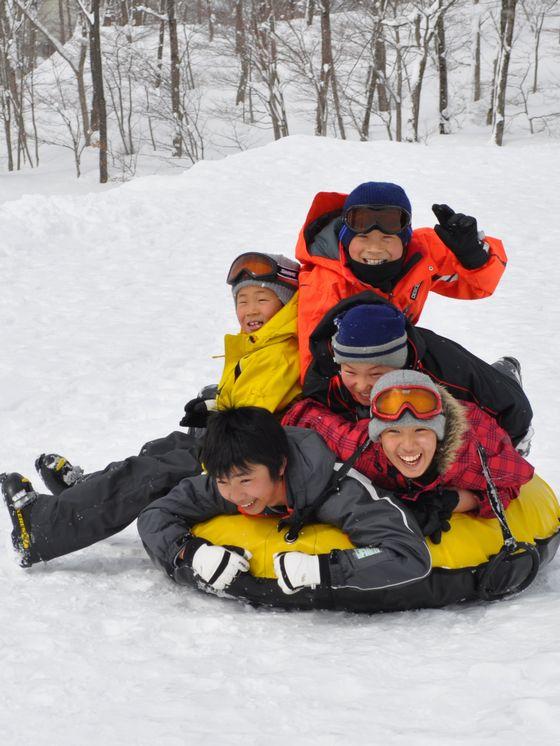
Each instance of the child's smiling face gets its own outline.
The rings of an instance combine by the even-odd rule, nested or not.
[[[411,479],[418,478],[427,471],[435,455],[437,446],[437,436],[433,430],[420,426],[400,426],[397,422],[381,432],[380,439],[383,450],[388,459],[397,469],[404,476]]]
[[[271,289],[252,285],[248,285],[240,289],[236,296],[236,312],[241,331],[248,334],[257,332],[261,328],[284,306],[278,297]]]
[[[358,234],[351,240],[348,249],[349,254],[352,259],[360,263],[374,266],[400,259],[404,251],[402,242],[398,235],[384,233],[379,230],[375,229],[366,234]]]

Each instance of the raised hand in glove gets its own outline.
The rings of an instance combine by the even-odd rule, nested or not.
[[[311,555],[304,553],[295,551],[277,553],[273,555],[273,562],[278,584],[282,591],[286,594],[293,594],[305,587],[309,587],[314,588],[321,584],[320,564],[318,555]]]
[[[189,565],[198,577],[216,590],[225,590],[239,574],[249,571],[249,561],[253,555],[248,551],[240,547],[213,545],[205,540],[193,536],[188,539],[185,545],[178,555],[175,564],[179,567],[184,564]]]
[[[440,224],[434,226],[435,232],[442,241],[455,255],[461,264],[467,269],[477,269],[487,262],[488,256],[479,237],[476,218],[460,213],[455,213],[447,204],[432,204],[432,210]]]
[[[185,427],[192,427],[205,428],[207,425],[207,421],[209,414],[207,404],[205,399],[201,397],[190,400],[184,407],[185,414],[180,422],[180,426]]]
[[[424,536],[428,536],[435,545],[441,542],[442,533],[450,530],[449,520],[455,508],[459,502],[459,496],[458,491],[443,489],[424,492],[420,494],[417,500],[409,506],[415,517]]]

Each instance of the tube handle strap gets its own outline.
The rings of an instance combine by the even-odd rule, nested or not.
[[[517,541],[511,532],[507,520],[503,504],[489,470],[486,451],[480,443],[477,448],[483,473],[487,483],[489,500],[493,511],[500,524],[504,541],[504,545],[497,554],[490,558],[487,566],[479,576],[478,589],[479,596],[485,600],[495,600],[524,590],[532,583],[538,572],[540,565],[540,554],[535,544]],[[524,577],[515,584],[504,588],[500,581],[507,577],[508,569],[508,560],[514,555],[520,556],[524,554],[528,556],[530,561],[530,568]]]
[[[341,483],[357,460],[370,444],[369,438],[367,438],[342,465],[339,470],[333,471],[328,483],[322,493],[317,497],[315,501],[301,511],[295,511],[289,516],[280,520],[277,527],[278,532],[287,527],[289,528],[283,539],[288,543],[293,543],[297,540],[302,529],[305,524],[309,523],[318,510],[334,492],[339,492]]]
[[[487,490],[490,504],[494,513],[500,524],[505,546],[516,546],[517,542],[510,529],[506,517],[504,507],[492,477],[490,473],[486,451],[482,444],[478,444],[477,449],[482,469],[487,485]]]

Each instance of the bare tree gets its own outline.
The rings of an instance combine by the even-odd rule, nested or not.
[[[236,97],[236,106],[241,104],[245,105],[247,95],[251,61],[247,42],[243,0],[235,0],[235,50],[239,57],[240,63],[240,74]],[[249,101],[250,117],[250,121],[253,122],[252,109]]]
[[[30,72],[34,63],[34,49],[30,47],[29,34],[30,27],[19,6],[4,1],[0,6],[0,76],[3,101],[2,108],[8,155],[8,168],[13,171],[14,166],[19,170],[26,160],[33,167],[33,161],[29,149],[24,112],[25,106],[24,95],[26,75]],[[15,164],[12,155],[12,129],[15,125],[17,147]]]
[[[450,6],[454,4],[455,0],[438,0],[437,4],[423,1],[414,3],[416,9],[415,28],[417,55],[415,70],[411,82],[411,99],[412,111],[409,123],[411,139],[418,142],[420,104],[424,75],[428,59],[430,46],[440,17]]]
[[[56,51],[69,66],[75,76],[78,92],[82,122],[82,127],[85,134],[87,145],[90,141],[90,125],[85,82],[84,77],[85,59],[87,52],[87,37],[84,26],[82,25],[82,36],[78,48],[77,60],[73,57],[68,47],[61,44],[39,19],[36,12],[31,3],[20,0],[12,0],[21,10],[33,25],[49,42]]]
[[[173,137],[173,155],[176,157],[182,157],[182,145],[181,126],[183,118],[183,113],[181,107],[181,73],[177,32],[177,24],[175,12],[175,0],[167,0],[167,8],[170,50],[171,82],[171,99],[173,116],[175,120],[175,131]]]
[[[104,88],[100,30],[100,0],[92,0],[91,13],[87,16],[90,34],[91,61],[92,67],[91,72],[93,92],[93,99],[95,103],[95,117],[98,124],[99,134],[98,146],[99,150],[99,177],[100,183],[106,183],[108,179],[108,173],[107,152],[108,148],[107,125],[107,115]]]
[[[505,110],[508,73],[515,20],[516,4],[518,0],[501,0],[500,29],[500,51],[497,68],[495,92],[493,98],[494,105],[492,115],[492,138],[496,145],[502,146],[505,122]]]
[[[213,13],[211,0],[206,0],[207,11],[208,33],[208,41],[213,43],[215,30],[214,25],[214,13]]]
[[[311,26],[313,22],[314,15],[315,9],[315,0],[306,0],[305,15],[307,26]]]
[[[339,133],[341,137],[345,140],[345,131],[340,106],[336,76],[334,66],[332,46],[331,20],[330,13],[330,0],[319,0],[319,5],[321,24],[321,60],[317,102],[315,128],[315,135],[323,136],[327,134],[328,104],[329,84],[332,88],[332,93]]]
[[[80,114],[74,103],[68,96],[67,88],[62,81],[60,73],[55,63],[51,59],[52,71],[55,88],[52,96],[46,91],[39,95],[39,102],[56,114],[62,127],[63,134],[59,137],[56,123],[50,123],[47,136],[40,140],[45,143],[72,150],[77,179],[81,176],[81,158],[86,145]]]
[[[371,53],[365,85],[365,103],[363,115],[359,129],[360,139],[365,141],[369,139],[370,123],[374,104],[375,94],[377,90],[379,102],[378,111],[389,111],[390,107],[387,96],[386,53],[385,40],[383,30],[383,23],[386,13],[388,4],[386,0],[376,0],[368,5],[370,6],[368,20],[369,26],[366,40],[363,46]]]
[[[264,83],[264,91],[260,90],[259,86],[253,85],[252,90],[264,103],[271,120],[275,140],[289,135],[287,118],[283,92],[278,70],[277,38],[272,0],[262,0],[252,4],[250,21],[248,27],[250,32],[251,58],[252,67],[260,82]]]
[[[449,134],[448,96],[448,71],[446,53],[445,24],[445,13],[441,13],[436,22],[435,44],[439,81],[439,130],[440,134]]]
[[[538,89],[539,55],[541,38],[544,22],[554,7],[558,4],[558,0],[521,0],[521,6],[534,38],[533,60],[533,73],[532,92],[536,93]]]
[[[481,9],[479,0],[472,0],[473,5],[471,26],[472,30],[471,37],[472,79],[472,101],[475,102],[479,101],[481,97]]]

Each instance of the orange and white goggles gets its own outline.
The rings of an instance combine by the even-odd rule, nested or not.
[[[438,392],[424,386],[396,386],[379,391],[371,400],[371,416],[384,420],[397,421],[407,409],[413,416],[421,420],[428,420],[438,415],[442,414],[443,410],[441,397]]]

